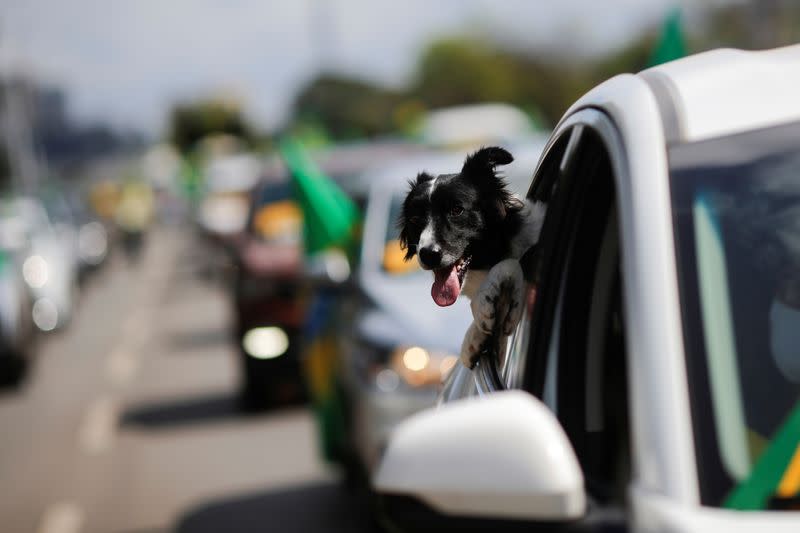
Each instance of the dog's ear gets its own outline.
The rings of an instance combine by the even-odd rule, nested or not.
[[[514,160],[513,156],[503,148],[497,147],[484,147],[467,157],[462,168],[462,174],[469,175],[478,175],[488,173],[493,173],[496,166],[509,164]]]
[[[415,180],[410,180],[409,183],[410,187],[409,194],[413,189],[413,188],[429,181],[433,180],[434,178],[433,176],[425,172],[421,172],[417,175]]]
[[[405,198],[403,204],[400,214],[396,223],[399,230],[399,240],[401,249],[406,251],[404,259],[407,261],[413,258],[416,252],[416,243],[409,245],[409,221],[406,214],[408,211],[409,198],[414,192],[415,188],[433,179],[433,176],[421,171],[414,179],[408,181],[409,188]]]
[[[404,212],[401,212],[397,221],[397,225],[400,231],[399,234],[399,241],[401,249],[405,251],[404,261],[407,261],[414,257],[416,250],[416,246],[409,246],[408,240],[409,238],[409,233],[407,221]]]
[[[499,147],[484,147],[466,158],[462,171],[462,175],[477,182],[483,193],[483,199],[491,205],[495,214],[499,220],[504,220],[510,211],[518,211],[523,205],[508,192],[504,179],[495,173],[495,166],[509,164],[514,160],[512,155],[504,149]]]

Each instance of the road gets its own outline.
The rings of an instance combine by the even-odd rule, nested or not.
[[[5,533],[120,533],[176,531],[183,533],[270,531],[353,531],[359,529],[360,512],[328,468],[318,459],[312,414],[303,405],[245,417],[235,409],[236,356],[228,335],[228,304],[221,284],[202,279],[198,268],[203,255],[187,232],[169,227],[151,235],[138,264],[128,264],[119,252],[82,290],[78,313],[67,329],[40,339],[35,366],[21,388],[0,391],[0,529]]]

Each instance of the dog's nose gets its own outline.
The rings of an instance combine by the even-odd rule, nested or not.
[[[428,268],[436,268],[440,265],[442,257],[442,252],[440,246],[431,246],[420,249],[419,253],[422,264]]]

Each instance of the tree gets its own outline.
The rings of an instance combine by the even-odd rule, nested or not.
[[[178,105],[172,111],[170,121],[170,137],[175,146],[183,153],[190,151],[200,139],[212,134],[228,134],[238,137],[247,142],[251,141],[253,137],[253,131],[242,115],[241,111],[235,104],[213,99]]]
[[[343,139],[363,137],[371,137],[394,131],[397,127],[395,111],[404,101],[406,97],[402,92],[382,88],[368,82],[341,75],[323,74],[310,82],[298,95],[293,106],[294,125],[309,124],[320,124],[332,138]]]
[[[430,107],[437,107],[493,101],[507,102],[517,100],[519,96],[513,58],[508,55],[494,50],[483,42],[460,39],[446,39],[433,43],[423,54],[420,60],[415,83],[410,90]]]

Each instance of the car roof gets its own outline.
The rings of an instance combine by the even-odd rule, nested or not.
[[[430,145],[444,147],[454,147],[475,144],[494,144],[503,143],[515,137],[530,134],[533,130],[531,119],[520,109],[505,103],[492,102],[488,103],[454,106],[431,111],[423,118],[420,133],[422,139]]]
[[[765,51],[746,51],[731,49],[720,49],[694,55],[651,68],[640,73],[643,78],[663,86],[671,101],[672,110],[679,122],[680,140],[695,141],[800,120],[800,99],[797,94],[800,83],[800,44]]]
[[[344,143],[308,150],[308,155],[324,174],[334,180],[350,197],[357,197],[365,194],[368,184],[363,183],[360,178],[366,169],[382,165],[386,162],[428,151],[426,147],[417,143],[402,139],[387,138],[383,139]],[[278,153],[264,160],[262,181],[266,183],[281,183],[288,181],[288,172],[282,158]]]
[[[379,167],[373,167],[362,175],[362,180],[370,182],[372,186],[384,190],[388,189],[393,192],[404,191],[408,188],[408,181],[414,178],[422,171],[435,175],[459,172],[466,156],[474,150],[466,152],[432,152],[395,159]],[[505,146],[516,159],[510,165],[498,167],[498,171],[504,175],[511,191],[521,196],[526,193],[536,165],[547,140],[547,135],[542,134],[518,139]]]

